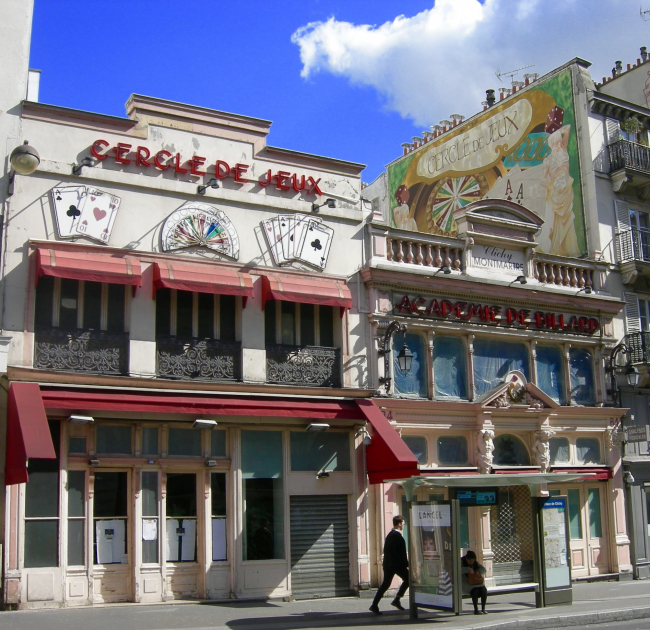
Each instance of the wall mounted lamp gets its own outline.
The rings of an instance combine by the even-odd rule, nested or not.
[[[326,206],[331,209],[334,209],[336,206],[336,202],[333,198],[328,198],[321,204],[312,203],[311,207],[311,211],[318,214],[320,207]]]
[[[94,422],[94,418],[90,416],[76,415],[71,415],[68,419],[69,423],[88,424]]]
[[[360,435],[364,436],[363,437],[362,442],[365,447],[370,446],[372,443],[372,438],[369,434],[367,430],[364,428],[362,428],[357,431],[355,437],[358,437]]]
[[[90,459],[89,461],[89,465],[95,467],[100,466],[100,461],[97,459]]]
[[[14,181],[16,173],[23,175],[30,175],[37,169],[40,163],[40,157],[37,151],[29,145],[26,139],[23,144],[15,148],[10,155],[10,161],[11,169],[9,175],[7,190],[7,197],[13,195],[14,189]]]
[[[319,471],[317,474],[317,479],[328,478],[329,478],[330,474],[330,472],[328,471]]]
[[[312,423],[307,426],[305,430],[308,432],[322,432],[327,431],[330,427],[330,425],[326,423]]]
[[[72,171],[72,175],[78,175],[81,173],[83,166],[90,167],[94,166],[94,161],[91,156],[87,156],[82,158],[78,164],[73,164]]]
[[[217,426],[217,422],[213,420],[205,419],[196,419],[193,424],[193,428],[198,429],[213,429]]]
[[[515,280],[515,282],[518,282],[523,285],[527,284],[527,280],[525,275],[519,275]]]
[[[389,375],[390,371],[390,365],[389,361],[391,352],[390,345],[391,339],[394,334],[398,332],[404,334],[407,330],[407,326],[396,321],[391,321],[388,326],[380,347],[377,354],[384,357],[384,376],[379,378],[379,382],[385,386],[386,395],[390,392],[391,378]],[[408,374],[411,368],[413,357],[412,353],[405,343],[404,343],[397,357],[400,369],[403,373]]]
[[[217,462],[216,460],[208,459],[207,461],[206,459],[205,466],[208,467],[215,467],[217,466]]]
[[[216,189],[220,187],[219,180],[215,178],[211,178],[206,185],[199,185],[196,192],[200,195],[205,195],[205,191],[209,188]]]
[[[622,343],[614,348],[606,361],[605,371],[610,377],[610,387],[606,393],[613,399],[614,406],[622,407],[620,392],[616,377],[616,373],[618,369],[616,362],[619,353],[626,355],[632,355],[632,348]],[[638,385],[640,376],[638,369],[634,366],[629,358],[624,372],[628,386],[633,388]]]
[[[577,295],[582,292],[584,292],[586,295],[590,295],[593,291],[592,287],[588,286],[585,286],[578,290],[575,295]]]

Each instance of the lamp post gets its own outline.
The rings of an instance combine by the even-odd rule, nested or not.
[[[379,355],[384,357],[384,376],[379,378],[379,382],[384,385],[387,395],[390,390],[391,381],[390,372],[390,358],[391,352],[390,343],[393,335],[398,332],[404,334],[407,330],[407,326],[396,321],[390,322],[383,338],[381,346],[378,351]],[[413,355],[405,342],[397,356],[399,364],[400,370],[406,374],[410,371],[413,359]]]
[[[623,343],[616,346],[612,351],[607,361],[605,370],[609,374],[610,380],[610,387],[607,392],[614,402],[614,406],[622,407],[622,403],[618,383],[616,377],[616,373],[617,369],[616,360],[619,354],[632,355],[632,349]],[[630,387],[637,387],[639,380],[639,370],[628,360],[624,373],[626,377],[627,383]]]

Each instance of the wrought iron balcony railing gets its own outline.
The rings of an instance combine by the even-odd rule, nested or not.
[[[273,344],[266,344],[267,382],[277,384],[323,387],[340,387],[340,350],[336,348],[311,346],[300,346]]]
[[[157,377],[181,380],[214,381],[232,381],[241,380],[241,343],[209,339],[184,338],[165,336],[158,336],[156,349],[157,371]]]
[[[637,228],[630,228],[620,231],[616,236],[616,241],[618,261],[622,263],[634,260],[650,262],[650,230]]]
[[[608,146],[610,165],[610,173],[625,168],[641,172],[650,173],[650,147],[625,140],[620,140]]]
[[[630,363],[650,363],[650,332],[638,332],[634,333],[630,333],[624,337],[623,342],[628,348],[630,351],[626,358]]]
[[[35,331],[34,369],[40,369],[110,375],[127,375],[129,368],[129,334],[90,330],[75,330],[55,328],[40,328]]]

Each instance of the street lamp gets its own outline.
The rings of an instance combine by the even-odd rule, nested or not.
[[[622,407],[621,398],[616,375],[617,368],[616,361],[618,354],[631,355],[633,350],[622,342],[613,349],[607,361],[605,370],[609,374],[610,380],[610,387],[607,392],[614,402],[614,406]],[[639,384],[639,372],[629,359],[624,372],[628,386],[635,387]]]
[[[7,196],[13,195],[14,189],[14,181],[16,173],[23,175],[30,175],[37,169],[40,163],[40,157],[36,149],[30,146],[26,139],[23,144],[15,148],[10,155],[11,170],[9,176],[7,190]]]
[[[379,378],[379,382],[384,385],[387,395],[390,390],[391,381],[390,372],[390,357],[391,351],[390,344],[392,336],[398,332],[404,334],[407,330],[407,326],[396,321],[389,322],[389,324],[378,352],[379,356],[384,356],[384,376]],[[413,354],[404,341],[403,345],[397,356],[400,370],[407,375],[411,368],[413,358]]]

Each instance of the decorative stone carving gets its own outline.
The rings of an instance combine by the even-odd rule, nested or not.
[[[476,432],[478,439],[478,445],[476,451],[476,462],[481,474],[490,474],[493,463],[494,441],[495,434],[493,430],[483,429]]]
[[[528,392],[526,392],[525,396],[525,400],[529,407],[536,409],[542,409],[546,407],[543,401],[535,397]]]
[[[609,174],[612,182],[612,187],[614,192],[621,193],[625,192],[628,185],[633,179],[626,173],[625,169],[621,169]]]
[[[544,429],[536,431],[537,439],[533,446],[533,458],[536,464],[541,467],[541,472],[545,473],[549,471],[550,461],[550,452],[549,439],[557,433],[550,429]]]
[[[624,433],[621,428],[619,424],[615,426],[609,427],[608,426],[606,434],[606,444],[608,451],[619,447],[622,445],[624,438]]]

